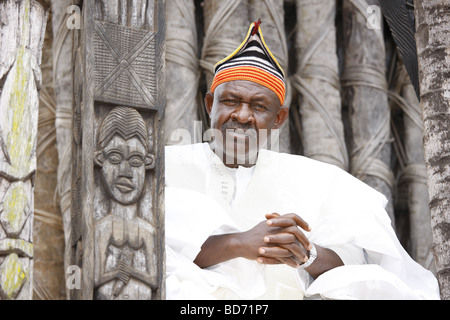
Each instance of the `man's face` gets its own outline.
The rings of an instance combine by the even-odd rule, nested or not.
[[[102,151],[103,155],[102,174],[105,187],[110,195],[118,202],[122,204],[127,205],[137,202],[142,192],[144,186],[145,172],[145,160],[146,150],[142,143],[135,137],[125,140],[116,134]]]
[[[215,138],[214,142],[215,151],[219,156],[223,156],[225,164],[232,167],[237,165],[254,164],[258,150],[265,145],[268,136],[270,136],[270,130],[279,128],[284,122],[288,114],[288,109],[281,107],[277,95],[269,89],[263,86],[253,82],[241,80],[237,80],[223,83],[216,88],[214,94],[208,93],[205,98],[205,104],[211,119],[211,126]]]

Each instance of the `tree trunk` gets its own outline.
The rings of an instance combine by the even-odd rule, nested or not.
[[[200,77],[200,71],[198,58],[197,35],[197,31],[195,15],[195,6],[193,0],[166,0],[166,21],[167,25],[166,34],[166,66],[167,88],[167,104],[165,114],[165,137],[166,145],[179,144],[188,144],[202,141],[196,137],[202,134],[195,131],[196,127],[195,125],[198,120],[198,89]]]
[[[384,194],[388,200],[387,211],[394,227],[395,223],[393,208],[392,191],[395,181],[390,165],[391,153],[389,123],[390,125],[390,113],[387,96],[387,83],[385,73],[386,66],[385,57],[385,45],[382,29],[371,29],[367,27],[366,11],[369,5],[377,4],[377,1],[353,0],[344,0],[343,5],[343,16],[345,63],[342,79],[342,85],[344,89],[344,101],[350,115],[351,133],[351,147],[350,172],[355,176]]]
[[[427,171],[428,189],[430,200],[431,223],[433,235],[433,252],[435,257],[437,277],[440,287],[441,298],[446,300],[450,299],[450,170],[449,162],[450,148],[450,83],[449,79],[450,63],[450,5],[444,1],[438,0],[421,1],[415,0],[416,30],[416,39],[418,54],[419,69],[420,99],[424,131],[424,139],[425,159]]]
[[[33,251],[34,187],[36,168],[36,153],[39,101],[39,92],[42,77],[40,67],[43,43],[48,14],[46,10],[38,1],[30,0],[16,1],[9,0],[0,2],[0,138],[0,299],[32,299],[34,255]]]
[[[338,60],[336,50],[336,31],[335,27],[336,5],[335,1],[323,0],[297,0],[297,12],[298,26],[296,38],[296,46],[298,54],[298,65],[294,85],[300,93],[299,105],[304,133],[302,142],[305,156],[321,161],[333,164],[347,171],[349,164],[341,113],[340,85],[338,75]]]

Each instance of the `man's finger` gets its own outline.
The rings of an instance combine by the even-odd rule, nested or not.
[[[269,213],[265,215],[266,219],[270,219],[280,217],[280,214],[276,213]]]
[[[267,224],[274,227],[286,227],[294,225],[298,226],[306,231],[311,231],[311,228],[310,228],[308,223],[300,217],[294,213],[290,213],[290,214],[283,215],[281,216],[273,214],[266,215],[266,219],[269,215],[270,218],[268,218]]]
[[[258,257],[257,260],[258,263],[263,264],[282,264],[285,263],[279,260],[279,259],[267,257]]]
[[[257,260],[258,263],[263,264],[274,265],[285,264],[289,266],[294,268],[298,268],[299,267],[299,263],[297,263],[294,259],[290,258],[279,258],[279,259],[267,257],[258,257]]]
[[[290,250],[280,247],[260,247],[258,251],[260,255],[266,257],[279,258],[283,258],[292,256],[293,254]]]
[[[264,237],[264,243],[281,244],[286,244],[295,243],[297,239],[295,235],[291,233],[280,233],[278,234],[268,235]]]
[[[307,261],[309,257],[308,256],[306,249],[302,248],[302,246],[297,243],[295,244],[281,244],[280,246],[285,249],[289,250],[293,255],[296,261],[300,263],[303,263]]]

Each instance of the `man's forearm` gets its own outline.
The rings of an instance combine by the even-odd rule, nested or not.
[[[231,234],[226,234],[210,236],[204,243],[201,248],[200,252],[195,259],[194,263],[201,268],[206,268],[225,261],[239,257],[239,242],[237,239],[240,234],[234,233],[229,233]]]
[[[315,279],[319,276],[325,272],[337,267],[344,265],[344,264],[338,255],[333,251],[329,249],[321,247],[316,244],[317,256],[316,260],[308,267],[304,269]]]
[[[206,268],[232,259],[245,256],[244,252],[242,238],[243,233],[231,233],[229,234],[215,235],[208,238],[202,246],[201,250],[193,262],[201,268]],[[316,278],[325,272],[339,266],[343,266],[343,262],[335,252],[329,249],[316,245],[317,251],[317,258],[312,265],[304,269],[314,278]]]

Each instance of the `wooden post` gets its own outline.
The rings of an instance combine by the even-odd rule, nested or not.
[[[286,35],[285,31],[284,10],[284,0],[249,0],[249,22],[257,21],[260,17],[262,21],[261,29],[263,30],[264,39],[267,45],[285,72],[286,95],[284,107],[290,108],[292,97],[292,91],[289,80],[288,73],[288,52]],[[290,130],[289,120],[287,120],[280,129],[279,136],[279,144],[278,149],[280,152],[291,153]]]
[[[74,299],[165,299],[164,278],[165,274],[164,225],[164,143],[163,130],[165,99],[165,1],[120,0],[116,1],[84,1],[82,11],[82,24],[79,36],[75,37],[74,115],[72,197],[72,239],[71,261],[81,269],[81,287],[72,289],[69,296]]]
[[[200,64],[206,76],[206,87],[209,91],[214,75],[214,65],[219,61],[235,51],[244,38],[250,25],[248,18],[248,0],[232,0],[228,1],[214,0],[206,0],[203,2],[204,14],[204,22],[205,36],[201,56]]]
[[[166,34],[166,68],[167,90],[167,103],[165,113],[165,137],[166,145],[181,144],[188,144],[202,141],[196,141],[197,134],[195,123],[199,119],[198,114],[199,105],[203,105],[198,100],[198,88],[201,74],[199,65],[198,54],[197,31],[195,12],[195,5],[193,0],[166,0],[166,23],[167,27]],[[202,132],[199,132],[201,137]]]
[[[387,91],[385,52],[385,44],[380,21],[375,28],[368,28],[368,15],[367,10],[369,6],[377,4],[376,0],[343,0],[343,13],[345,64],[341,81],[343,88],[344,102],[349,111],[351,128],[351,143],[350,172],[355,176],[384,194],[389,201],[386,209],[394,227],[395,221],[393,206],[392,191],[395,184],[395,179],[390,166],[391,155],[390,134],[390,112],[388,104]]]
[[[341,114],[341,105],[340,86],[338,74],[338,62],[336,50],[336,30],[335,26],[336,8],[335,1],[323,0],[296,0],[298,27],[296,37],[296,47],[298,54],[298,63],[297,72],[294,78],[294,86],[300,93],[299,105],[304,133],[302,142],[305,156],[335,165],[345,170],[349,170],[349,161],[344,136],[344,131]]]
[[[52,6],[53,46],[52,45],[53,64],[53,78],[55,90],[56,112],[55,124],[58,155],[58,162],[57,189],[60,200],[60,209],[62,215],[66,246],[70,244],[69,240],[70,227],[71,223],[70,218],[71,194],[71,169],[72,163],[71,159],[72,139],[72,110],[73,88],[72,83],[73,79],[72,42],[72,32],[78,30],[67,22],[70,17],[80,22],[81,17],[77,12],[81,7],[75,6],[76,0],[52,0]],[[72,4],[74,10],[68,10]]]
[[[36,150],[37,162],[34,196],[34,213],[33,232],[34,254],[33,299],[52,300],[65,299],[64,251],[65,246],[62,219],[58,198],[56,194],[58,158],[56,141],[57,135],[55,128],[55,112],[56,108],[53,75],[52,61],[53,57],[52,52],[53,34],[52,21],[53,11],[49,9],[49,15],[43,47],[41,68],[42,76],[42,85],[39,93],[40,99],[37,144]],[[50,0],[45,2],[50,6]]]
[[[33,269],[33,236],[34,186],[36,167],[36,151],[39,101],[39,89],[41,85],[41,72],[40,68],[42,47],[48,15],[47,11],[38,1],[30,0],[15,1],[9,0],[0,2],[0,150],[0,299],[32,299]]]

